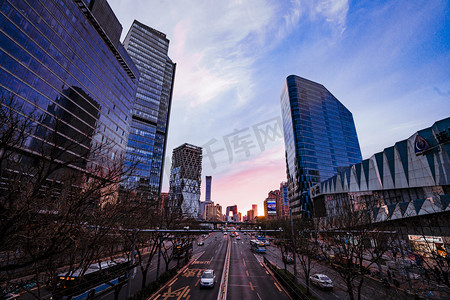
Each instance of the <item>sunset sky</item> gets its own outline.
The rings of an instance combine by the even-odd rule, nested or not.
[[[269,191],[279,188],[280,181],[286,181],[283,134],[281,126],[280,94],[287,76],[293,74],[321,83],[353,113],[363,157],[367,158],[441,119],[450,116],[450,1],[330,1],[209,0],[108,0],[123,27],[122,40],[135,19],[166,34],[170,41],[169,56],[177,65],[170,122],[163,191],[168,191],[172,149],[186,142],[204,147],[202,190],[201,200],[204,200],[204,176],[212,175],[212,200],[224,206],[236,204],[244,215],[253,203],[257,204],[259,215],[263,214],[262,204]]]

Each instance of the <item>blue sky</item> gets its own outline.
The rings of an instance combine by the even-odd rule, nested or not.
[[[166,34],[170,41],[169,56],[177,63],[163,191],[167,191],[171,151],[186,141],[214,152],[203,159],[203,175],[213,175],[212,200],[224,206],[238,204],[238,210],[244,213],[256,202],[259,213],[263,214],[262,203],[270,190],[279,188],[279,183],[285,179],[284,143],[279,126],[280,112],[280,96],[286,76],[293,74],[321,83],[353,113],[363,157],[367,158],[439,120],[450,116],[450,3],[446,1],[345,1],[338,0],[291,1],[238,0],[234,1],[170,0],[108,0],[123,27],[122,39],[135,19]]]

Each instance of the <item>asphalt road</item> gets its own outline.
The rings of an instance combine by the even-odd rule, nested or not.
[[[238,299],[271,300],[275,299],[280,300],[289,299],[276,282],[272,278],[262,265],[263,258],[262,254],[256,254],[252,252],[249,243],[249,239],[243,235],[241,240],[237,240],[236,238],[232,238],[231,254],[227,299]]]
[[[218,296],[226,254],[228,241],[231,241],[230,261],[227,291],[227,299],[284,300],[289,299],[277,285],[259,261],[262,261],[262,257],[252,252],[248,243],[244,238],[240,241],[220,233],[214,233],[205,240],[205,245],[198,248],[203,248],[203,253],[195,254],[196,250],[194,248],[194,258],[198,259],[192,264],[163,290],[152,298],[154,300],[161,300],[176,299],[181,300],[196,299],[218,299]],[[213,289],[201,289],[199,285],[201,273],[206,269],[214,269],[216,276],[216,283]]]
[[[227,247],[228,236],[225,236],[221,233],[215,233],[206,238],[204,246],[195,246],[194,251],[194,258],[197,258],[184,272],[171,281],[167,287],[159,293],[155,295],[153,299],[163,300],[172,299],[182,299],[186,300],[191,299],[217,299],[219,290]],[[201,289],[199,285],[201,275],[205,269],[213,269],[216,276],[216,283],[214,287],[209,289]]]

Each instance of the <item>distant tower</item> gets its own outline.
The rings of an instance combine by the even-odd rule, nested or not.
[[[254,219],[258,214],[257,210],[257,206],[258,205],[254,204],[252,205],[253,217]]]
[[[212,176],[205,176],[206,180],[205,199],[205,201],[201,201],[200,204],[200,215],[201,215],[203,219],[205,219],[204,216],[206,206],[210,204],[214,205],[214,202],[211,201],[211,188]]]
[[[237,205],[232,205],[234,206],[228,206],[226,210],[226,215],[228,218],[230,210],[232,213],[233,211],[233,217],[235,214],[236,216],[238,212],[237,207]]]
[[[309,190],[312,186],[337,174],[338,168],[361,162],[362,157],[356,130],[352,114],[348,109],[321,84],[293,75],[287,77],[281,96],[281,106],[285,144],[287,180],[289,201],[293,216],[300,216],[311,217],[312,205]]]
[[[173,150],[171,174],[170,179],[170,205],[172,209],[179,210],[183,217],[194,218],[200,218],[200,192],[201,182],[202,160],[202,148],[185,143]]]
[[[212,180],[212,176],[206,176],[206,184],[205,197],[205,201],[207,202],[211,202],[211,188]]]

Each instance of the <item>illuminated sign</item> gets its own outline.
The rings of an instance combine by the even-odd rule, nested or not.
[[[276,214],[276,201],[272,200],[267,200],[267,213],[270,214]]]
[[[442,237],[429,236],[415,235],[408,235],[409,240],[419,242],[428,242],[439,243],[443,243],[443,241]]]

